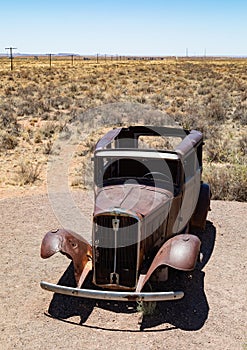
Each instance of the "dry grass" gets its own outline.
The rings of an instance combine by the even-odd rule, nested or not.
[[[94,61],[75,60],[73,68],[68,60],[53,61],[51,70],[47,60],[35,59],[15,59],[14,64],[15,71],[9,72],[9,60],[0,59],[0,149],[1,153],[0,186],[14,186],[20,184],[17,178],[20,158],[25,162],[43,164],[42,171],[39,175],[41,182],[45,180],[45,173],[47,160],[52,151],[52,144],[62,129],[66,130],[70,123],[89,109],[115,102],[126,102],[139,103],[144,106],[150,106],[163,112],[187,128],[197,128],[205,133],[205,165],[204,178],[211,183],[214,198],[227,199],[246,200],[246,173],[247,87],[246,74],[247,60],[188,60],[136,61],[102,61],[98,64]],[[87,166],[93,146],[100,133],[92,132],[78,150],[75,157],[76,166],[71,170],[71,184],[87,187],[87,180],[91,167]],[[128,115],[124,118],[120,111],[113,116],[105,114],[101,116],[99,126],[122,125],[128,122]],[[159,124],[161,120],[158,115],[149,115],[144,118],[146,124]],[[137,123],[142,122],[143,116],[137,116],[130,121]]]

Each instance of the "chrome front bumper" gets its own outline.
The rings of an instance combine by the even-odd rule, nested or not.
[[[42,281],[40,284],[41,288],[52,292],[62,294],[86,298],[99,299],[107,300],[124,301],[160,301],[177,300],[183,298],[184,294],[182,291],[158,292],[123,292],[104,290],[96,290],[75,288],[59,285],[54,284]]]

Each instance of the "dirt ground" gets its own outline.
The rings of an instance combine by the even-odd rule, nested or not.
[[[141,313],[136,311],[136,305],[113,302],[99,302],[56,295],[41,289],[38,283],[42,280],[57,283],[60,279],[69,281],[71,274],[70,261],[60,253],[47,260],[42,260],[39,255],[42,236],[47,231],[60,225],[53,212],[47,195],[31,189],[28,193],[16,191],[2,193],[0,202],[1,224],[1,272],[0,349],[123,349],[127,350],[132,349],[216,349],[247,350],[246,321],[246,299],[247,281],[246,276],[247,248],[246,243],[247,203],[212,201],[212,210],[209,214],[206,231],[201,235],[204,258],[192,274],[183,276],[176,286],[184,289],[185,297],[178,301],[157,303],[154,314],[141,317]],[[90,236],[90,215],[92,208],[92,202],[87,192],[75,191],[74,200],[89,219],[80,232],[88,237]]]

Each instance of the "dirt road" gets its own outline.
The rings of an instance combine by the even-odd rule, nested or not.
[[[58,282],[61,277],[70,280],[71,270],[67,269],[70,261],[60,254],[44,261],[39,257],[40,243],[45,232],[59,225],[46,194],[33,194],[29,195],[14,197],[15,193],[0,200],[1,226],[1,272],[0,345],[1,349],[123,349],[187,349],[242,350],[247,349],[246,320],[246,296],[247,284],[246,273],[247,251],[246,241],[247,213],[247,203],[212,201],[212,210],[209,214],[206,232],[203,235],[202,249],[204,254],[204,260],[195,272],[180,282],[185,291],[185,296],[181,301],[158,303],[154,315],[146,316],[140,321],[140,312],[136,312],[135,304],[96,302],[56,295],[42,290],[39,285],[40,280]],[[75,192],[74,198],[89,219],[92,205],[86,192]],[[89,235],[88,220],[81,233]],[[60,319],[55,319],[48,315],[48,308],[50,314]]]

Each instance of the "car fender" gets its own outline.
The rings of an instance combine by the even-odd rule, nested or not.
[[[190,234],[181,234],[173,237],[166,241],[159,250],[154,259],[146,274],[140,275],[137,286],[137,291],[141,291],[141,290],[152,274],[159,266],[164,265],[174,268],[178,270],[186,271],[190,271],[194,269],[200,250],[201,241],[197,236]]]
[[[73,261],[75,278],[78,286],[82,281],[82,277],[85,278],[85,270],[83,274],[83,271],[86,266],[86,270],[90,270],[89,266],[92,259],[92,247],[84,238],[72,231],[63,229],[58,229],[47,232],[42,241],[40,254],[43,259],[49,258],[56,253],[60,252],[65,255]]]

